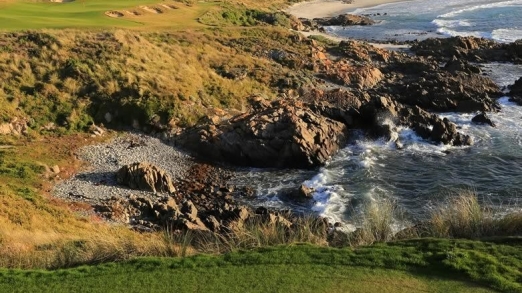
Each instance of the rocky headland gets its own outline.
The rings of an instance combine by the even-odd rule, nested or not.
[[[384,138],[395,143],[399,152],[403,144],[396,135],[396,127],[403,126],[409,127],[421,137],[434,143],[460,146],[473,144],[472,139],[448,119],[439,117],[438,112],[477,113],[472,122],[495,126],[486,113],[501,110],[496,100],[505,94],[490,78],[481,72],[480,64],[490,62],[520,62],[522,55],[522,43],[503,44],[472,37],[459,37],[443,39],[429,39],[414,43],[409,52],[388,51],[363,42],[349,40],[327,45],[297,36],[294,40],[310,48],[307,56],[284,51],[266,56],[284,64],[293,64],[298,68],[312,73],[317,82],[313,84],[304,83],[297,89],[284,90],[280,98],[271,101],[262,96],[250,96],[247,110],[242,113],[222,111],[192,127],[167,135],[162,140],[142,135],[133,135],[120,137],[105,145],[86,147],[78,155],[92,167],[55,187],[55,195],[70,200],[86,201],[94,207],[94,211],[112,221],[128,224],[140,230],[156,230],[169,226],[179,230],[192,230],[224,233],[251,221],[263,221],[284,226],[287,230],[297,223],[295,215],[265,208],[254,208],[244,204],[256,193],[247,187],[239,188],[228,183],[234,175],[234,167],[316,168],[324,164],[350,141],[353,131],[363,130],[369,138]],[[510,87],[510,98],[521,103],[522,96],[521,80]],[[312,191],[301,185],[291,196],[310,201]],[[337,224],[318,218],[325,231],[331,230]],[[349,22],[346,17],[318,21],[326,24],[335,21]],[[295,27],[306,27],[302,20],[293,18]]]

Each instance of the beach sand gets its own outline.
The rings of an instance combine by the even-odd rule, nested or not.
[[[345,13],[348,11],[358,9],[356,8],[370,7],[388,3],[399,2],[403,2],[406,0],[354,0],[352,4],[346,4],[339,0],[312,0],[314,1],[303,2],[295,4],[290,7],[285,11],[288,13],[294,15],[300,18],[306,18],[311,19],[316,18],[336,16],[340,14]]]
[[[410,1],[408,0],[355,0],[350,4],[346,4],[339,0],[312,0],[314,1],[303,2],[295,4],[288,8],[285,12],[286,12],[300,18],[306,18],[310,19],[317,18],[336,16],[359,8],[370,7],[388,3]],[[401,51],[408,50],[410,46],[406,45],[385,44],[369,43],[374,46],[380,48],[395,51]],[[306,36],[315,35],[319,35],[336,42],[348,39],[346,38],[339,37],[316,31],[309,32],[299,32]]]

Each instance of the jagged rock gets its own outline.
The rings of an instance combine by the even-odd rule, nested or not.
[[[335,17],[327,18],[317,18],[313,20],[318,24],[324,26],[341,26],[362,25],[372,25],[376,22],[370,18],[366,16],[347,14],[343,14]]]
[[[61,172],[60,167],[57,165],[52,165],[54,166],[50,167],[50,171],[55,174],[57,174]]]
[[[156,192],[167,192],[172,193],[176,191],[171,178],[165,171],[155,166],[145,162],[141,163],[135,163],[122,167],[117,173],[117,180],[119,184],[126,185],[134,189],[138,189]]]
[[[466,61],[464,61],[457,59],[454,55],[453,58],[449,61],[448,61],[444,67],[444,69],[452,73],[454,73],[459,72],[457,71],[464,72],[470,74],[480,74],[482,70],[478,67],[470,64]]]
[[[507,62],[522,63],[522,39],[511,43],[498,43],[492,40],[474,37],[452,37],[450,38],[430,38],[419,42],[410,47],[418,56],[432,56],[440,60],[451,58],[454,56],[461,60],[465,60],[473,62]]]
[[[176,138],[176,142],[181,146],[207,159],[239,165],[261,167],[287,167],[306,168],[318,166],[322,164],[342,147],[346,141],[347,129],[345,125],[341,123],[316,114],[299,102],[291,102],[284,101],[273,104],[270,108],[257,112],[240,115],[224,123],[216,125],[211,124],[189,129]]]
[[[15,117],[8,123],[0,123],[0,135],[16,135],[14,136],[26,135],[28,132],[29,127],[28,126],[28,121],[25,119],[23,119]]]
[[[487,124],[493,127],[495,127],[495,125],[486,113],[481,113],[472,118],[472,122],[479,124]]]
[[[475,74],[470,75],[462,72],[457,72],[454,74],[450,74],[442,72],[427,72],[422,74],[420,78],[416,76],[406,79],[401,82],[389,83],[387,85],[398,101],[405,104],[413,106],[418,106],[426,110],[445,112],[453,111],[460,112],[491,111],[498,111],[500,107],[495,99],[503,95],[500,89],[490,78]]]
[[[495,47],[495,42],[487,39],[474,37],[452,37],[450,38],[429,38],[413,45],[410,49],[418,54],[416,55],[427,56],[444,57],[448,58],[453,56],[460,58],[474,59],[476,55],[476,50],[481,49],[491,49]]]
[[[94,124],[92,124],[89,128],[89,132],[91,133],[93,137],[97,136],[101,136],[105,134],[105,130],[101,127],[97,126]]]
[[[346,86],[353,86],[357,88],[370,88],[374,86],[382,80],[384,76],[378,68],[370,65],[353,65],[342,60],[332,64],[331,66],[326,66],[320,70],[322,76],[326,79],[338,84]]]
[[[515,83],[508,88],[510,88],[510,92],[509,94],[511,98],[509,99],[512,101],[522,106],[522,77],[515,82]]]
[[[351,40],[344,40],[339,43],[336,50],[339,54],[349,60],[363,62],[388,62],[391,58],[393,53],[387,50],[383,49],[377,48],[367,43],[359,41]]]
[[[296,200],[308,200],[313,198],[314,189],[308,187],[303,184],[301,186],[292,192],[289,193],[289,197]]]

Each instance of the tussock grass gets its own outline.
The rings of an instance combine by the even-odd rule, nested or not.
[[[515,212],[506,214],[502,211],[497,211],[480,204],[477,195],[472,191],[465,190],[447,200],[447,202],[443,204],[432,212],[431,216],[421,231],[421,235],[427,234],[432,237],[442,237],[475,239],[479,238],[501,236],[512,236],[521,235],[522,231],[522,212]]]
[[[5,81],[0,87],[0,119],[8,121],[15,116],[31,118],[31,128],[37,131],[51,121],[65,131],[80,131],[92,122],[113,125],[133,126],[135,119],[142,127],[152,123],[171,127],[192,125],[212,109],[219,108],[243,110],[247,97],[256,94],[273,99],[281,88],[280,81],[292,76],[293,64],[279,64],[258,52],[274,50],[286,50],[303,57],[298,59],[304,60],[308,53],[306,45],[297,43],[289,37],[293,34],[282,28],[256,27],[246,30],[229,30],[177,31],[144,33],[121,30],[100,32],[72,30],[10,33],[2,35],[0,42],[0,79]],[[224,73],[237,70],[245,73],[236,79]],[[103,117],[110,111],[114,119],[109,124]],[[291,88],[300,86],[296,82]]]
[[[218,233],[195,231],[190,231],[183,233],[173,233],[167,230],[166,237],[168,241],[178,245],[178,247],[190,247],[200,252],[209,253],[227,253],[233,251],[281,245],[290,245],[298,243],[308,243],[318,245],[327,246],[326,242],[327,226],[325,222],[313,216],[304,216],[296,218],[293,224],[275,221],[270,221],[259,216],[256,216],[235,226],[227,233]],[[289,214],[284,217],[293,217]]]

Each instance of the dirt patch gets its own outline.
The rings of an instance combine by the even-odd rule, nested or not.
[[[125,15],[121,12],[117,11],[108,11],[104,13],[106,14],[104,15],[115,18],[123,17]]]

